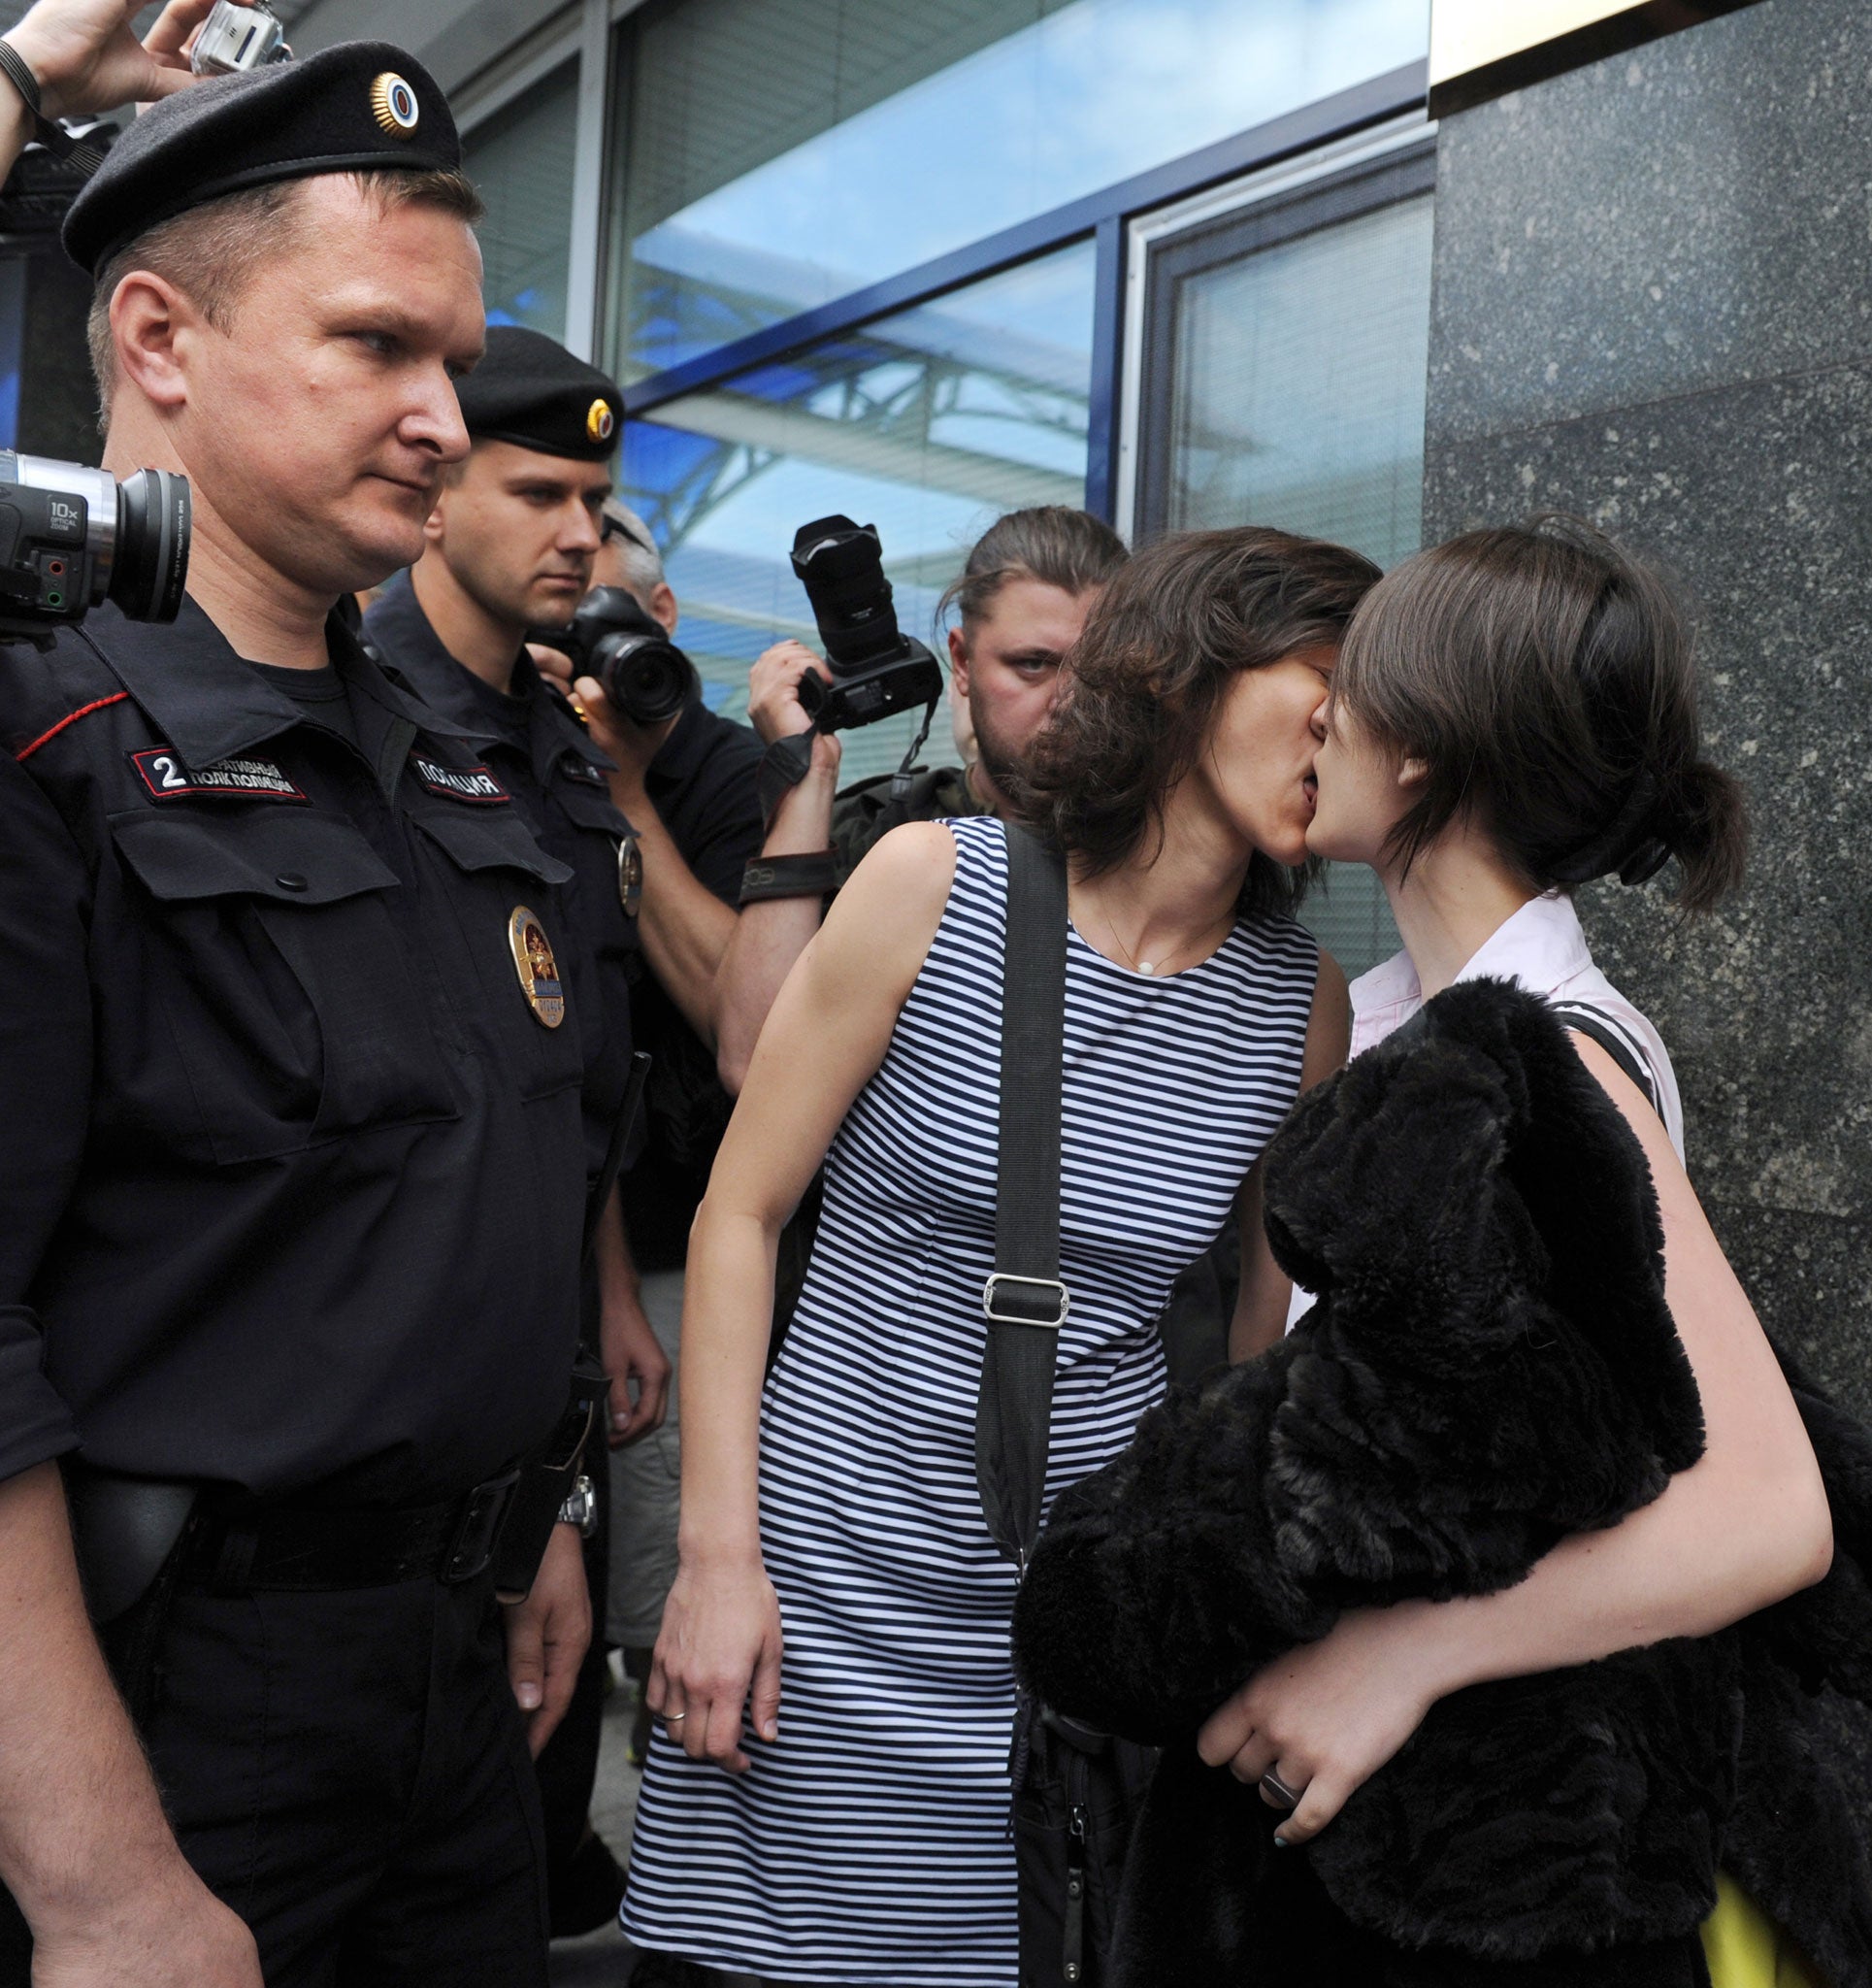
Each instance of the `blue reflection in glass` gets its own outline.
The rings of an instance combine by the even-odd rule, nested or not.
[[[488,323],[526,325],[559,339],[565,335],[571,227],[576,65],[566,64],[464,139],[464,168],[482,195],[488,212],[477,231],[484,262],[484,297]]]
[[[1429,45],[1429,0],[1072,0],[1014,33],[826,129],[646,227],[634,225],[625,368],[632,379],[664,368],[1424,55]],[[642,74],[640,88],[656,89],[655,73]]]
[[[810,609],[786,557],[797,526],[837,511],[878,525],[902,627],[930,640],[937,599],[975,539],[1000,513],[1033,503],[1082,504],[1087,446],[1094,248],[1086,241],[937,300],[833,338],[628,422],[620,476],[624,497],[652,525],[683,613],[678,638],[732,715],[744,712],[747,670],[764,647],[786,635],[816,643]],[[901,718],[849,736],[840,776],[847,780],[896,766],[914,727]],[[951,758],[939,713],[932,763]]]
[[[21,254],[0,257],[0,448],[17,448],[27,288],[27,257]]]

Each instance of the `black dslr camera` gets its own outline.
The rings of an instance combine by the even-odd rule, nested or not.
[[[79,623],[89,610],[109,597],[131,620],[174,621],[183,595],[190,541],[190,495],[186,479],[164,470],[143,469],[121,483],[100,469],[0,450],[0,642],[27,641],[48,647],[56,630]]]
[[[640,726],[657,725],[676,715],[695,692],[699,679],[693,663],[626,589],[602,585],[587,592],[568,628],[536,631],[529,639],[561,651],[573,660],[575,674],[597,679],[614,709]]]
[[[829,685],[815,673],[808,673],[800,683],[800,701],[821,734],[868,725],[908,709],[931,706],[943,695],[943,671],[928,646],[901,632],[893,606],[893,589],[882,569],[880,539],[874,525],[860,526],[838,514],[804,525],[797,534],[791,555],[793,567],[808,594],[834,680]]]

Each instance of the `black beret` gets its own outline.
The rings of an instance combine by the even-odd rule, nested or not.
[[[384,168],[428,171],[460,169],[461,145],[446,100],[429,74],[406,52],[385,43],[352,42],[245,73],[208,79],[159,101],[131,124],[74,201],[63,224],[63,244],[74,260],[95,275],[112,254],[165,220],[229,193],[317,175]]]
[[[487,330],[485,354],[474,370],[456,382],[465,424],[472,438],[504,441],[553,455],[590,461],[608,460],[616,444],[623,398],[613,381],[542,334],[521,326],[494,325]]]

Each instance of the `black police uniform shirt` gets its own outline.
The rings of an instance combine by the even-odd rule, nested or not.
[[[586,1014],[595,1007],[603,1032],[587,1027],[587,1096],[593,1169],[602,1164],[628,1081],[632,1044],[631,988],[643,970],[635,918],[627,914],[620,889],[619,851],[631,826],[611,802],[606,775],[612,762],[596,746],[564,699],[548,687],[524,652],[516,662],[510,694],[498,691],[456,660],[435,632],[406,573],[387,585],[364,617],[364,641],[433,711],[487,738],[486,764],[502,786],[510,793],[541,845],[575,873],[565,891],[575,943],[566,964],[576,985],[589,986]]]
[[[563,1408],[576,1338],[579,1241],[589,1174],[582,1136],[583,1019],[551,956],[569,938],[560,888],[568,877],[484,773],[482,743],[391,684],[334,616],[326,636],[343,701],[290,698],[240,657],[192,600],[170,627],[130,623],[108,606],[46,653],[0,646],[0,1476],[75,1447],[103,1469],[366,1504],[441,1501],[493,1474],[544,1436]]]
[[[699,1040],[661,984],[647,975],[638,987],[633,1009],[637,1043],[653,1057],[646,1102],[647,1149],[625,1181],[629,1225],[637,1264],[643,1270],[678,1269],[685,1260],[688,1232],[733,1103],[716,1079],[714,1051]],[[755,732],[709,710],[696,693],[691,698],[645,771],[644,789],[677,850],[698,879],[724,903],[738,907],[742,872],[765,839],[756,781],[764,748]]]

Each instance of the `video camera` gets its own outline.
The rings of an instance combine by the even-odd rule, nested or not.
[[[573,660],[575,675],[595,677],[614,709],[640,726],[657,725],[676,715],[695,692],[700,679],[692,662],[626,589],[600,585],[586,594],[567,628],[535,630],[528,639],[559,650]]]
[[[246,73],[262,66],[291,59],[292,50],[285,42],[283,26],[264,4],[240,5],[233,0],[218,0],[196,35],[190,53],[190,68],[197,77]]]
[[[0,642],[27,641],[47,648],[58,628],[73,626],[108,597],[132,620],[173,622],[183,596],[190,543],[190,494],[186,479],[167,471],[144,468],[120,484],[104,470],[0,450]]]
[[[793,568],[808,594],[834,680],[829,685],[814,672],[802,678],[799,699],[820,733],[866,726],[909,709],[931,706],[943,696],[944,682],[941,667],[926,645],[901,632],[893,605],[893,589],[883,571],[880,539],[874,524],[860,526],[842,514],[832,514],[799,528],[791,554]]]

